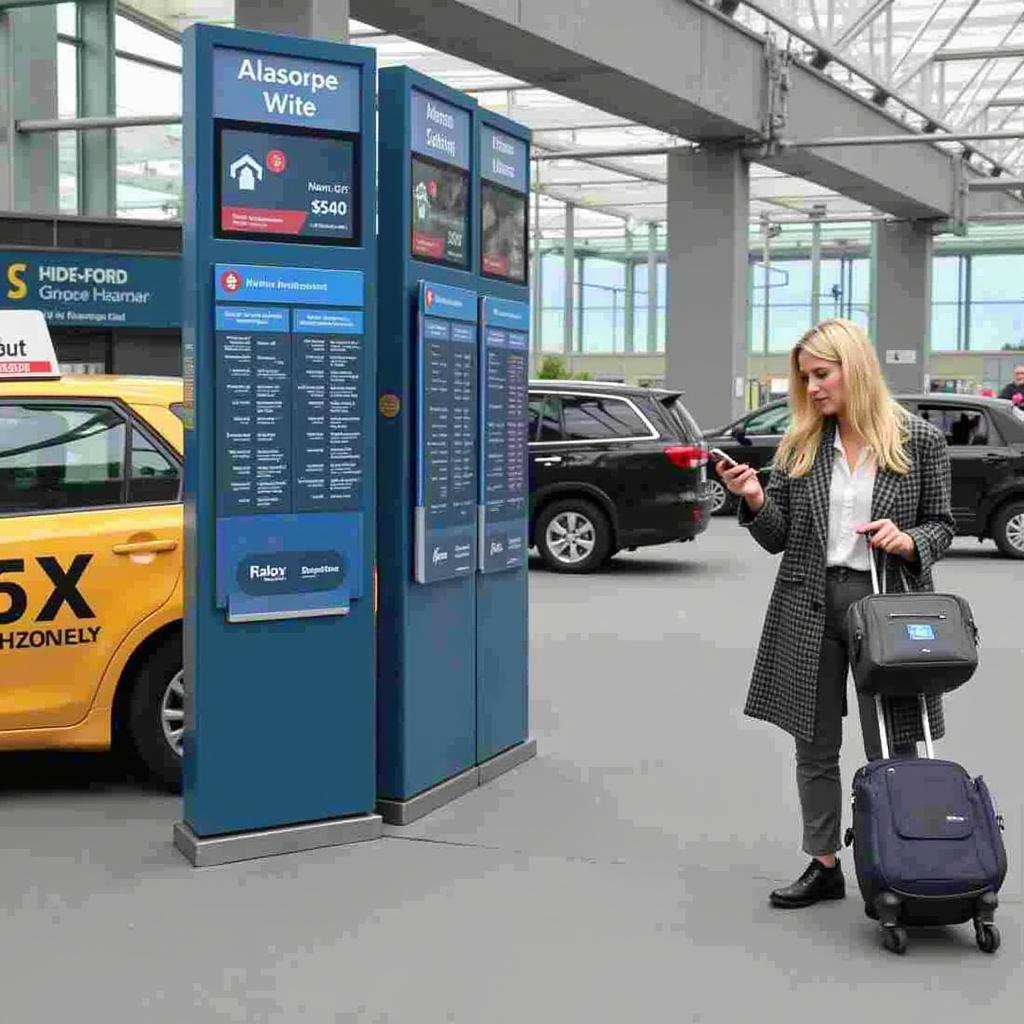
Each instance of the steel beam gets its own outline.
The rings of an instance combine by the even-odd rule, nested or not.
[[[875,0],[875,2],[859,16],[853,22],[831,45],[832,52],[838,53],[851,44],[868,26],[872,24],[879,15],[891,8],[894,0]]]
[[[937,62],[952,61],[992,60],[1005,58],[1024,57],[1024,45],[1016,46],[1004,46],[997,47],[986,47],[940,50],[933,55],[932,59]]]
[[[1024,129],[1013,131],[989,131],[937,133],[919,133],[900,135],[857,136],[796,140],[780,140],[778,144],[782,149],[812,149],[848,146],[880,146],[914,144],[928,144],[933,145],[938,142],[997,141],[1006,141],[1024,138]]]
[[[973,179],[966,184],[971,192],[993,191],[1024,190],[1024,178],[1016,178],[998,177],[983,179]]]
[[[680,149],[693,148],[686,146],[674,146],[670,147],[662,145],[651,147],[592,148],[567,149],[555,152],[536,152],[531,155],[532,159],[538,161],[573,160],[583,160],[638,157],[663,156]]]
[[[148,126],[181,124],[181,115],[141,115],[139,116],[102,116],[67,118],[25,119],[18,120],[15,125],[17,132],[25,134],[67,131],[85,131]]]

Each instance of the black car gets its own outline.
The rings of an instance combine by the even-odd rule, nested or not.
[[[895,396],[908,410],[934,423],[945,435],[950,455],[952,482],[952,508],[959,534],[994,539],[1001,552],[1008,557],[1024,558],[1024,413],[1008,400],[939,393]],[[777,446],[789,422],[788,402],[784,399],[767,404],[722,429],[705,433],[705,443],[759,469],[765,479]],[[735,502],[716,478],[708,484],[713,492],[713,511],[734,512]]]
[[[529,383],[530,541],[551,569],[575,574],[593,571],[618,550],[669,542],[692,540],[707,527],[711,495],[707,487],[707,455],[697,425],[680,401],[680,392],[626,385],[578,381],[534,380]]]

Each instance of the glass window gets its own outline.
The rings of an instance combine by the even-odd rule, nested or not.
[[[972,302],[1001,301],[1021,302],[1024,296],[1024,254],[978,254],[971,257],[971,294]]]
[[[998,438],[991,429],[986,415],[983,410],[945,405],[939,406],[920,405],[919,415],[940,429],[946,437],[947,444],[951,447],[959,447],[971,445],[980,446],[1000,443]]]
[[[63,35],[74,37],[78,37],[77,18],[77,5],[74,3],[58,3],[56,6],[57,28],[58,32]]]
[[[530,396],[529,407],[530,424],[528,436],[530,440],[550,442],[563,441],[560,404],[559,399],[552,395],[535,394]]]
[[[182,47],[180,43],[166,37],[126,17],[118,15],[115,24],[115,41],[117,49],[123,52],[130,53],[178,66],[182,65]]]
[[[3,405],[0,411],[0,513],[45,511],[65,508],[70,509],[119,504],[122,498],[125,426],[123,420],[111,409],[98,407]]]
[[[563,400],[563,416],[566,441],[594,440],[650,436],[649,430],[631,406],[621,399],[608,397],[565,396]]]
[[[972,300],[969,310],[970,322],[969,328],[970,350],[975,351],[997,351],[1020,347],[1024,340],[1024,286],[1020,286],[1020,296],[1016,302],[977,302]]]
[[[961,286],[962,269],[960,256],[934,257],[932,264],[932,303],[930,347],[934,351],[956,351],[963,348],[961,324],[961,306],[963,299]]]
[[[176,501],[179,496],[179,471],[177,466],[165,455],[138,429],[133,429],[132,438],[128,502],[133,503],[166,502]]]
[[[756,413],[746,420],[744,425],[745,433],[753,435],[761,435],[765,434],[780,435],[784,433],[789,424],[790,412],[788,404],[782,405]]]

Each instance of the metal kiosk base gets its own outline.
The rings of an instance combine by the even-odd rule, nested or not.
[[[382,834],[383,821],[379,814],[371,813],[357,816],[301,824],[289,826],[206,837],[198,837],[186,822],[176,822],[173,831],[174,845],[194,867],[208,867],[246,860],[378,839]]]
[[[415,821],[476,788],[489,782],[535,756],[537,752],[536,739],[530,739],[505,750],[492,758],[444,781],[405,800],[377,800],[377,809],[386,824],[393,825],[406,825]]]

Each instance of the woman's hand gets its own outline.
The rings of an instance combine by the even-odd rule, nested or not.
[[[747,464],[736,464],[726,468],[722,462],[717,462],[714,468],[729,492],[744,499],[752,511],[757,512],[764,503],[764,493],[756,470]]]
[[[870,522],[856,528],[856,533],[873,533],[868,539],[869,546],[896,555],[911,562],[916,556],[916,546],[912,536],[899,529],[891,519],[886,518]]]

